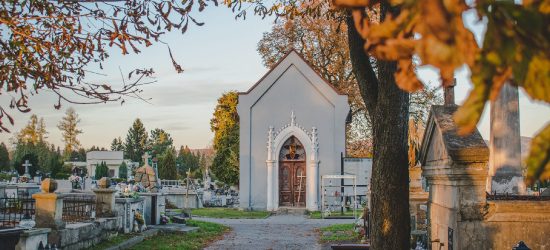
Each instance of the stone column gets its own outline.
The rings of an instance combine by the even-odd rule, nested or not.
[[[306,203],[306,208],[310,211],[317,211],[319,206],[318,201],[319,196],[318,191],[319,166],[318,153],[318,149],[317,132],[316,127],[312,127],[311,140],[310,156],[309,167],[307,171],[307,190],[306,194],[307,198]]]
[[[41,182],[41,188],[44,192],[31,195],[35,198],[35,214],[36,228],[50,228],[54,230],[59,230],[65,228],[65,223],[62,219],[63,198],[67,195],[63,194],[59,194],[53,193],[57,188],[57,183],[53,178],[49,178]]]
[[[267,158],[266,162],[267,166],[267,211],[274,211],[276,206],[275,195],[275,187],[276,182],[275,178],[276,174],[275,160],[273,160],[273,155],[274,147],[273,149],[274,133],[274,127],[270,125],[268,133],[267,150]]]
[[[315,160],[311,160],[309,163],[309,168],[307,171],[307,193],[306,208],[310,211],[317,211],[318,209],[318,189],[319,161]]]
[[[518,88],[510,85],[506,82],[503,86],[497,99],[491,103],[490,151],[489,170],[487,181],[487,192],[496,192],[500,194],[506,193],[520,195],[524,195],[526,191],[521,166],[521,150],[519,116],[519,105]]]
[[[267,211],[274,211],[275,209],[275,176],[274,172],[275,168],[275,161],[271,160],[266,160],[267,166]]]
[[[112,217],[116,216],[115,213],[115,197],[116,189],[109,188],[111,184],[110,178],[104,177],[99,181],[99,185],[94,188],[93,190],[96,195],[96,211],[97,217]]]

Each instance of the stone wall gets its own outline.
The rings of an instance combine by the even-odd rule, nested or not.
[[[186,192],[184,191],[167,191],[166,194],[166,199],[168,200],[179,208],[181,208],[185,207],[186,203]],[[199,198],[196,192],[191,192],[190,190],[188,197],[188,207],[191,208],[199,208],[203,205],[199,202]]]
[[[103,240],[108,238],[113,235],[117,235],[122,224],[122,217],[109,218],[99,218],[90,223],[84,223],[68,224],[65,229],[57,230],[52,230],[48,235],[48,244],[56,244],[60,250],[76,250],[89,248],[93,245],[98,244]]]

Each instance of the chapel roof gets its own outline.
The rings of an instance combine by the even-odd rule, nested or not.
[[[268,72],[251,87],[248,91],[244,92],[238,92],[239,95],[244,95],[248,94],[274,70],[280,63],[284,61],[284,59],[288,57],[292,52],[296,53],[311,69],[312,70],[322,79],[323,79],[325,83],[333,89],[337,94],[342,95],[348,95],[348,93],[343,93],[339,91],[318,72],[315,70],[303,56],[293,48],[283,56]]]
[[[419,155],[420,155],[419,159],[423,166],[425,165],[428,151],[433,138],[433,134],[440,131],[446,151],[451,159],[456,162],[474,162],[489,161],[489,150],[477,128],[472,133],[463,136],[457,135],[457,131],[461,128],[454,122],[453,115],[460,106],[453,104],[448,105],[432,105],[430,111],[423,138]]]

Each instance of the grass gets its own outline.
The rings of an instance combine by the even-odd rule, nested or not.
[[[319,211],[314,211],[316,212],[311,212],[311,217],[309,218],[321,218],[321,212]],[[353,211],[346,211],[348,212],[344,212],[344,216],[353,216]],[[333,212],[332,211],[331,216],[340,216],[341,214],[341,212]],[[360,212],[362,212],[363,211],[358,211],[358,216]]]
[[[261,211],[240,211],[236,208],[209,207],[206,208],[191,208],[191,214],[194,216],[202,216],[220,218],[263,218],[271,212]],[[181,209],[172,212],[181,212]]]
[[[201,221],[195,220],[187,221],[187,226],[195,227],[199,227],[198,232],[190,232],[186,234],[176,233],[165,234],[161,232],[157,235],[146,239],[141,243],[131,248],[133,250],[150,250],[155,249],[162,250],[175,249],[179,250],[196,249],[202,249],[209,245],[209,243],[217,240],[225,233],[231,229],[231,227],[215,223]]]
[[[105,249],[114,246],[118,245],[123,242],[135,236],[136,235],[118,235],[120,236],[115,236],[103,241],[98,245],[91,247],[91,249],[98,250]]]
[[[318,242],[340,241],[345,240],[355,240],[357,241],[359,237],[359,234],[353,230],[353,224],[349,223],[351,224],[342,224],[334,225],[317,229],[316,231],[321,232],[333,232],[333,233],[330,237],[328,236],[323,236],[322,235]],[[347,231],[353,232],[352,233],[352,235],[347,235],[343,233]],[[342,235],[338,235],[334,234],[337,232],[342,232]]]

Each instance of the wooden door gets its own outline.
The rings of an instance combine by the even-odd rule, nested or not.
[[[301,207],[305,207],[306,191],[306,173],[305,162],[301,161],[289,162],[282,161],[280,162],[279,175],[279,206]]]

